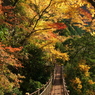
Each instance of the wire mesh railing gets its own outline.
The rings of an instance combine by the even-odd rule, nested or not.
[[[64,78],[63,71],[63,65],[62,67],[62,75],[63,87],[63,95],[69,95],[70,91],[68,90],[67,89],[66,83]]]
[[[51,75],[51,77],[47,83],[37,90],[30,94],[28,93],[24,94],[26,95],[49,95],[51,91],[52,87],[52,83],[53,77]]]
[[[46,87],[43,91],[43,92],[39,94],[41,95],[49,95],[51,91],[52,87],[52,77],[51,79]]]

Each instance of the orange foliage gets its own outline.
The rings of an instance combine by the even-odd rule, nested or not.
[[[0,49],[7,50],[10,52],[14,52],[21,51],[23,47],[16,48],[10,47],[12,46],[6,47],[5,45],[0,42]]]
[[[2,64],[7,63],[9,63],[7,64],[17,67],[15,68],[19,67],[23,67],[21,62],[15,57],[13,53],[16,52],[14,53],[21,51],[23,47],[15,48],[10,47],[6,47],[5,45],[0,42],[0,59],[1,63],[4,63]],[[7,53],[7,51],[8,51],[8,52]]]
[[[2,6],[2,11],[5,12],[9,12],[15,8],[16,7],[10,6]]]
[[[79,8],[79,10],[80,14],[85,15],[87,18],[92,19],[92,17],[91,13],[87,11],[82,8]]]
[[[56,28],[58,30],[65,29],[67,27],[66,24],[62,23],[51,23],[53,24],[48,24],[48,26],[50,26],[52,28]]]
[[[13,27],[18,24],[19,24],[19,21],[14,11],[15,7],[13,6],[7,5],[9,6],[4,6],[0,5],[0,10],[1,8],[0,13],[1,14],[3,14],[4,18],[5,19],[1,19],[2,21],[1,25],[3,23],[7,25],[8,26]]]
[[[47,36],[45,36],[46,40],[49,40],[53,38],[57,38],[57,35],[54,33],[50,31],[50,33],[49,31]]]
[[[0,5],[0,14],[4,13],[3,12],[2,9],[2,5]]]
[[[15,87],[20,87],[20,84],[18,83],[23,82],[19,79],[24,78],[24,76],[22,76],[18,73],[19,74],[12,73],[10,69],[12,68],[13,67],[18,71],[19,68],[23,68],[23,66],[21,62],[21,60],[20,62],[16,56],[16,52],[22,50],[22,47],[18,48],[6,47],[6,45],[5,45],[0,42],[0,88],[6,91],[10,91]],[[13,81],[12,83],[9,79],[12,79]],[[9,69],[8,66],[11,66],[11,68]],[[13,52],[15,52],[15,56],[14,53]]]
[[[2,8],[2,1],[0,1],[0,14],[2,14],[3,13]]]
[[[11,52],[21,51],[22,49],[22,47],[16,48],[8,47],[3,48]]]

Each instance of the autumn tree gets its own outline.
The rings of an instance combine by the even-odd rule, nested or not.
[[[47,63],[47,58],[46,58],[47,56],[45,51],[44,51],[38,46],[34,44],[28,44],[28,46],[25,46],[23,52],[24,50],[24,55],[27,55],[25,56],[24,56],[20,59],[23,64],[24,68],[21,69],[21,75],[24,75],[25,77],[23,80],[22,84],[21,82],[20,90],[23,91],[23,94],[27,93],[25,92],[29,92],[31,93],[39,88],[44,84],[47,82],[50,77],[50,75],[52,72],[51,66],[45,63]]]
[[[9,30],[10,34],[10,39],[11,37],[12,42],[15,42],[15,44],[20,43],[21,44],[25,43],[26,40],[32,37],[32,33],[33,34],[38,31],[50,31],[50,28],[46,28],[47,26],[47,24],[56,23],[60,20],[65,18],[69,18],[72,19],[72,23],[74,18],[81,18],[76,21],[80,21],[81,19],[82,18],[78,17],[79,15],[80,7],[84,6],[85,4],[89,4],[85,1],[87,0],[82,1],[82,0],[79,1],[77,0],[75,2],[72,0],[66,1],[68,0],[58,0],[60,1],[54,0],[50,0],[42,2],[39,0],[29,0],[24,1],[14,0],[15,1],[9,0],[6,4],[5,0],[4,0],[2,5],[3,5],[2,7],[4,15],[4,17],[5,17],[3,22],[7,24],[6,25],[10,27],[11,25],[11,29]],[[73,11],[68,11],[71,10],[72,10],[73,8]],[[94,10],[92,9],[91,9],[92,11]],[[13,44],[14,44],[14,43],[10,43]],[[21,36],[22,35],[24,36]]]
[[[21,93],[18,88],[20,88],[20,84],[19,83],[23,81],[21,79],[25,77],[20,74],[18,69],[21,68],[23,68],[22,63],[15,57],[14,53],[19,52],[17,51],[21,51],[22,48],[16,48],[8,47],[3,44],[0,42],[0,93],[1,95],[14,94],[18,94],[20,95]]]
[[[70,39],[65,43],[63,44],[66,45],[66,49],[68,52],[70,59],[69,61],[65,63],[66,77],[68,87],[71,91],[70,92],[71,95],[77,94],[76,95],[84,94],[82,95],[90,95],[92,92],[92,95],[94,95],[95,93],[94,94],[95,85],[94,74],[95,70],[94,72],[95,65],[94,67],[95,61],[93,60],[95,56],[94,53],[95,49],[93,48],[94,46],[95,36],[93,36],[89,33],[85,33],[82,37],[78,38],[76,37],[72,39]],[[72,74],[71,72],[72,70]]]

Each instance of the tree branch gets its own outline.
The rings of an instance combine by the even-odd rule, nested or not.
[[[42,12],[39,16],[39,17],[36,21],[34,26],[31,32],[27,35],[26,35],[25,39],[21,41],[21,44],[24,44],[27,38],[29,38],[33,33],[37,31],[38,30],[35,30],[36,27],[39,21],[47,9],[50,7],[52,0],[50,0],[50,3],[48,5]]]
[[[15,6],[19,0],[15,0],[14,4],[12,5]]]

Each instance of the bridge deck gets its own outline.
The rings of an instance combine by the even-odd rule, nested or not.
[[[61,66],[57,66],[55,74],[55,77],[53,85],[52,90],[50,95],[63,95],[63,89],[62,76],[62,70]]]

